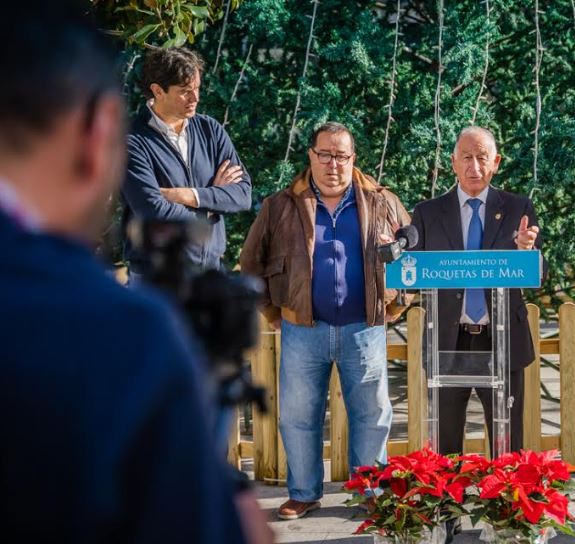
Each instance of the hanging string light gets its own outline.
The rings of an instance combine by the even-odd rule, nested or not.
[[[306,77],[309,61],[311,54],[311,47],[314,35],[314,28],[319,2],[318,0],[312,0],[313,6],[313,11],[311,17],[310,29],[308,37],[303,71],[301,80],[303,85]],[[295,106],[292,118],[292,124],[290,129],[286,151],[283,162],[287,164],[290,153],[292,150],[292,144],[295,133],[297,117],[301,104],[301,84],[297,93]],[[281,183],[283,176],[283,170],[280,176],[279,184],[281,187]]]
[[[379,164],[378,183],[381,183],[381,179],[383,175],[383,170],[386,152],[389,136],[390,127],[392,119],[392,109],[395,97],[396,62],[397,61],[399,34],[399,24],[401,12],[401,0],[397,1],[395,28],[394,46],[391,71],[390,86],[389,100],[386,106],[388,112],[387,117],[384,139],[382,152],[380,162]]]
[[[436,146],[431,191],[431,197],[434,198],[437,187],[437,182],[440,163],[441,139],[440,116],[440,105],[441,83],[441,78],[443,69],[442,62],[443,35],[444,21],[444,5],[443,0],[438,0],[438,22],[439,26],[438,49],[438,76],[434,104],[434,120],[436,135]]]
[[[128,96],[130,92],[130,86],[129,77],[134,68],[135,63],[142,55],[137,51],[131,52],[130,60],[126,63],[126,67],[123,74],[123,95]]]
[[[229,112],[231,105],[234,101],[236,97],[240,84],[243,79],[247,65],[249,64],[253,49],[253,43],[251,43],[249,47],[240,72],[239,76],[236,82],[229,102],[226,108],[224,116],[223,124],[224,128],[229,122]]]
[[[491,9],[489,0],[485,0],[486,8],[486,18],[488,31],[487,33],[485,46],[484,53],[484,66],[481,83],[475,106],[473,110],[471,124],[475,126],[475,122],[483,92],[486,86],[486,79],[488,71],[489,65],[490,32],[490,19]]]
[[[536,60],[534,69],[535,75],[536,101],[535,113],[536,113],[534,136],[533,165],[533,178],[531,191],[529,195],[531,199],[538,183],[538,167],[539,137],[541,113],[541,99],[540,74],[543,51],[542,41],[539,20],[539,0],[535,0],[535,19],[536,41]]]
[[[226,8],[219,41],[217,50],[216,59],[212,70],[212,74],[216,72],[221,54],[223,44],[227,25],[231,4],[232,0],[227,0]]]

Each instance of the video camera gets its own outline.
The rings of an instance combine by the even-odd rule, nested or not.
[[[143,257],[143,275],[147,281],[172,295],[188,319],[194,333],[204,346],[211,364],[211,370],[219,386],[219,402],[221,406],[232,406],[244,402],[254,402],[262,412],[266,410],[264,389],[253,385],[244,363],[245,352],[257,345],[259,334],[257,303],[262,293],[262,287],[259,279],[225,271],[193,269],[186,257],[184,248],[191,242],[199,243],[209,234],[209,224],[197,220],[193,222],[171,221],[135,221],[128,227],[128,235],[132,244]]]

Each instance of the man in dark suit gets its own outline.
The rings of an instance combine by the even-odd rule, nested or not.
[[[476,126],[471,126],[462,130],[457,140],[452,157],[452,166],[458,181],[457,186],[442,196],[420,203],[415,207],[412,222],[419,232],[419,242],[415,250],[428,250],[433,251],[475,249],[493,250],[530,249],[541,247],[541,239],[532,202],[529,198],[500,190],[490,186],[492,177],[497,171],[501,160],[493,134],[489,130]],[[492,343],[490,326],[491,302],[490,290],[439,290],[438,311],[438,338],[440,351],[491,351]],[[518,450],[522,447],[523,433],[524,378],[522,370],[534,360],[534,349],[527,318],[527,311],[520,289],[511,289],[509,295],[510,350],[510,394],[514,399],[511,411],[511,450]],[[439,397],[439,451],[445,454],[463,451],[466,409],[473,388],[440,388]],[[492,388],[475,388],[483,407],[492,446]]]

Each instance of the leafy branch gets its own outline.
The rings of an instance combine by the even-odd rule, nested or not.
[[[237,8],[242,0],[229,0],[227,8],[223,5],[224,0],[146,0],[139,2],[132,0],[91,0],[96,16],[104,25],[106,31],[125,40],[129,45],[138,45],[143,47],[157,45],[164,47],[181,47],[187,43],[193,44],[198,36],[204,32],[208,26],[223,18],[226,10]]]

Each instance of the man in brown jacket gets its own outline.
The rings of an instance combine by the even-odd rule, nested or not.
[[[384,265],[377,252],[377,245],[391,241],[395,230],[409,222],[409,216],[397,197],[355,167],[354,139],[350,131],[342,124],[329,122],[314,130],[308,152],[310,166],[294,180],[290,187],[267,198],[247,237],[240,259],[243,272],[264,278],[267,287],[262,311],[274,329],[281,328],[282,338],[280,381],[280,428],[287,455],[289,500],[279,508],[280,519],[296,519],[319,507],[323,478],[323,425],[329,381],[333,362],[337,364],[349,421],[349,459],[351,467],[386,461],[386,446],[392,415],[387,383],[385,321],[398,317],[403,308],[395,305],[396,292],[384,289]]]

